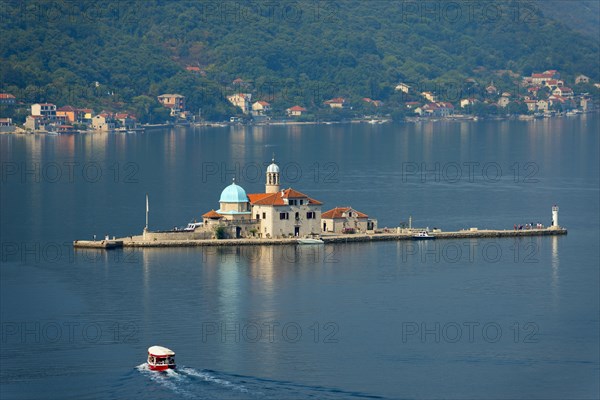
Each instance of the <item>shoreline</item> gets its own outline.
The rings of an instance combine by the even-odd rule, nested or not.
[[[209,239],[187,240],[159,240],[147,241],[140,235],[128,237],[94,241],[88,240],[77,240],[73,242],[73,248],[94,248],[98,249],[131,248],[166,248],[199,247],[248,246],[277,245],[298,245],[298,238],[258,239],[247,238],[235,239]],[[530,237],[567,235],[569,231],[565,228],[544,228],[542,229],[516,230],[478,230],[474,231],[468,230],[429,233],[437,240],[506,238],[511,237]],[[381,241],[393,241],[414,240],[412,232],[396,233],[356,234],[327,235],[321,236],[324,244],[376,242]]]
[[[140,124],[138,128],[134,129],[136,133],[148,130],[150,131],[165,128],[185,127],[200,128],[206,127],[210,128],[225,127],[281,126],[324,125],[363,124],[379,125],[392,123],[396,123],[388,118],[360,118],[340,121],[309,121],[277,120],[246,124],[223,122],[214,122],[192,123],[184,125],[170,124]],[[539,118],[526,114],[510,116],[481,117],[465,114],[452,115],[444,117],[406,117],[404,120],[395,122],[401,124],[416,123],[461,122],[486,122],[519,121],[523,122],[542,121],[547,119],[566,118],[578,117],[582,115],[600,113],[600,109],[592,109],[575,115],[569,116],[565,114],[561,114]],[[57,135],[92,134],[97,133],[104,134],[121,133],[117,131],[87,130],[81,130],[73,132],[68,132],[30,131],[24,129],[16,126],[17,130],[10,132],[0,132],[0,134],[14,135],[43,134],[55,136]]]

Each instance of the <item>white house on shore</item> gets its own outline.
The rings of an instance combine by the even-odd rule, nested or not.
[[[341,109],[345,107],[346,103],[346,99],[342,97],[338,97],[326,101],[323,103],[333,109]]]
[[[271,104],[265,101],[258,101],[252,104],[252,110],[253,114],[258,115],[265,115],[265,114],[270,112],[271,110]]]
[[[162,94],[157,97],[158,101],[165,107],[170,109],[170,116],[178,116],[182,115],[185,111],[185,96],[178,94]]]
[[[287,116],[302,116],[302,114],[307,112],[308,111],[304,108],[298,105],[286,109]]]
[[[244,114],[248,114],[251,112],[252,106],[251,107],[252,93],[237,93],[226,97],[231,103],[235,106],[240,108]]]
[[[0,118],[0,132],[5,133],[10,133],[14,132],[16,127],[14,126],[11,118]]]
[[[56,105],[49,103],[36,103],[31,106],[31,115],[37,117],[41,117],[48,120],[52,120],[56,119],[56,113],[57,109]]]
[[[92,118],[92,126],[94,130],[103,131],[109,131],[114,130],[116,126],[113,118],[109,114],[105,113],[100,113],[102,114],[97,115]]]

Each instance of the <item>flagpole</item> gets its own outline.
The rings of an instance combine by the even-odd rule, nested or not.
[[[149,204],[148,195],[146,192],[146,224],[145,229],[148,230],[148,222],[149,208]]]

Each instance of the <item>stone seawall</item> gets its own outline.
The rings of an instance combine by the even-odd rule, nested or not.
[[[123,247],[123,242],[119,240],[100,240],[96,241],[86,240],[78,240],[73,242],[74,248],[88,248],[103,249],[107,249],[118,248]]]
[[[247,246],[274,245],[297,244],[297,239],[220,239],[192,240],[154,240],[150,241],[144,240],[133,240],[123,239],[123,247],[185,247],[208,246],[239,246],[243,245]]]
[[[265,239],[253,239],[249,238],[235,239],[179,239],[178,234],[163,236],[169,239],[160,239],[154,235],[151,240],[145,239],[142,235],[116,239],[116,247],[138,247],[143,248],[211,246],[251,246],[274,245],[297,245],[297,238]],[[481,239],[490,238],[523,237],[567,235],[567,229],[561,228],[549,228],[545,229],[517,230],[469,230],[449,232],[439,232],[429,233],[438,240],[449,239]],[[321,238],[326,244],[383,241],[413,240],[413,233],[404,232],[402,233],[362,234],[330,235],[325,235]],[[114,246],[102,246],[100,242],[80,241],[74,241],[74,247],[88,247],[109,248]]]
[[[566,229],[561,228],[559,229],[542,229],[520,230],[488,230],[466,231],[442,232],[431,233],[429,234],[437,239],[450,239],[471,238],[469,239],[486,238],[519,237],[538,236],[563,235],[568,234]],[[344,235],[328,237],[323,237],[322,240],[326,243],[344,243],[357,242],[380,241],[405,240],[414,240],[411,233],[390,234],[356,235]]]

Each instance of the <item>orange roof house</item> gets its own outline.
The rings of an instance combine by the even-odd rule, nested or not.
[[[297,105],[286,109],[288,116],[300,116],[307,111],[306,109],[300,106]]]
[[[322,213],[321,218],[324,232],[337,233],[349,233],[364,232],[376,229],[377,225],[377,221],[373,219],[369,219],[368,215],[356,210],[349,206],[345,207],[337,207]]]
[[[0,104],[15,104],[16,100],[15,96],[11,94],[7,93],[0,93]]]
[[[62,118],[63,119],[71,123],[72,123],[76,122],[79,118],[79,110],[71,106],[67,105],[56,109],[56,117],[60,119]]]
[[[336,98],[335,98],[325,101],[324,104],[328,105],[332,108],[343,108],[346,101],[344,98],[340,97]]]

